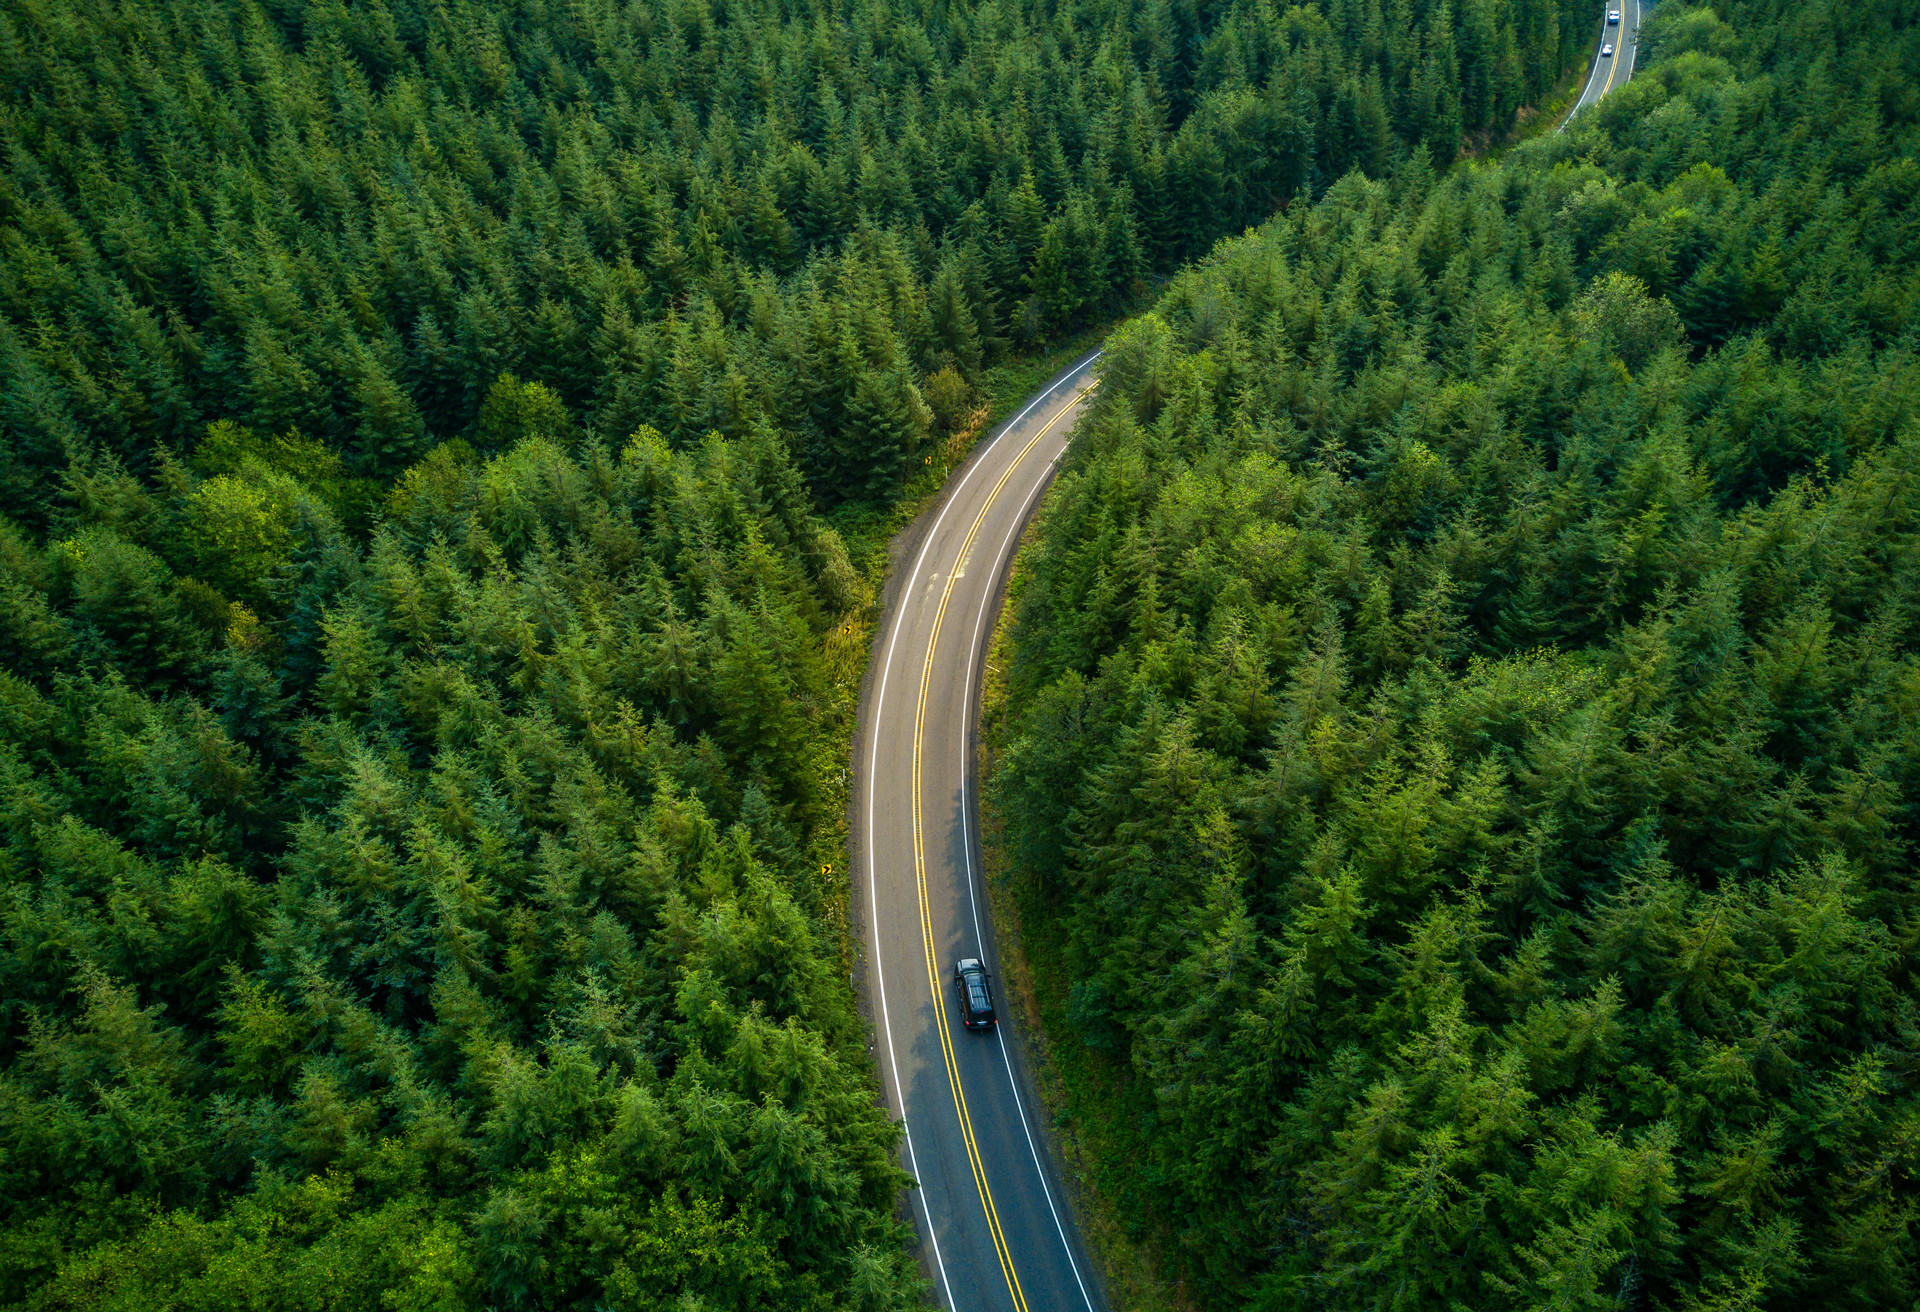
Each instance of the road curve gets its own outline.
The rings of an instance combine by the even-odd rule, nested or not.
[[[906,1126],[905,1166],[919,1183],[911,1201],[926,1266],[941,1304],[961,1312],[1106,1312],[1055,1170],[1003,997],[999,1030],[969,1033],[960,1023],[950,979],[957,958],[980,957],[999,983],[998,961],[977,855],[973,763],[979,676],[1001,583],[1024,522],[1051,475],[1094,380],[1092,351],[1068,368],[976,450],[927,519],[880,628],[855,757],[856,878],[865,901],[868,988],[885,1097]]]
[[[1094,380],[1096,350],[1050,382],[986,442],[953,479],[912,551],[879,635],[855,759],[855,847],[861,856],[869,989],[883,1088],[890,1108],[904,1121],[906,1168],[919,1183],[911,1207],[938,1299],[956,1312],[1107,1312],[1047,1146],[1002,998],[999,1029],[968,1033],[960,1023],[950,984],[954,961],[979,956],[998,980],[998,959],[975,843],[973,746],[979,676],[994,617],[991,613],[1021,528],[1062,454]],[[1594,62],[1574,114],[1632,77],[1641,0],[1611,0],[1603,9]],[[1620,25],[1604,25],[1605,8],[1620,8]]]
[[[1580,97],[1562,125],[1562,130],[1579,113],[1602,98],[1616,86],[1624,85],[1631,78],[1637,53],[1637,39],[1644,6],[1640,0],[1608,0],[1602,5],[1600,17],[1600,34],[1595,41],[1593,61]],[[1606,12],[1614,9],[1621,11],[1621,22],[1615,26],[1605,23]],[[1598,53],[1609,42],[1614,46],[1613,56],[1603,56]]]

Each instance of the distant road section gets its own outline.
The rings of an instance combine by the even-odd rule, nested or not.
[[[1004,988],[978,860],[973,747],[981,670],[1004,578],[1022,526],[1052,474],[1096,380],[1093,351],[1056,377],[971,457],[902,561],[875,657],[856,756],[856,831],[869,957],[868,990],[886,1099],[907,1126],[903,1156],[918,1185],[910,1197],[938,1302],[956,1312],[1104,1312],[1103,1301],[1047,1148],[1044,1120],[1024,1071]],[[964,957],[985,960],[1000,1000],[998,1029],[966,1030],[952,984],[955,963]]]
[[[1611,0],[1603,8],[1601,34],[1595,44],[1593,61],[1580,97],[1562,128],[1581,112],[1603,97],[1616,86],[1624,85],[1632,76],[1637,49],[1637,40],[1643,7],[1639,0]],[[1619,24],[1605,23],[1606,16],[1617,10],[1621,15]],[[1612,55],[1603,55],[1599,52],[1610,44],[1613,48]]]

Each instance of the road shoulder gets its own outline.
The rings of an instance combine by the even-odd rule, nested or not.
[[[838,525],[868,593],[859,621],[866,631],[853,637],[866,648],[844,760],[847,781],[844,842],[841,853],[847,873],[836,889],[842,896],[842,952],[873,1071],[875,1103],[896,1116],[882,1065],[879,1007],[875,1000],[870,952],[872,911],[863,882],[856,876],[867,856],[866,792],[873,784],[858,768],[868,749],[890,628],[922,545],[969,471],[1034,400],[1046,395],[1094,355],[1110,326],[1101,323],[1029,357],[997,366],[983,383],[983,405],[972,420],[929,457],[927,471],[904,489],[890,510],[869,511],[863,521]],[[896,1219],[913,1230],[922,1272],[936,1289],[940,1287],[909,1189],[897,1200]],[[1015,1054],[1015,1066],[1023,1095],[1033,1089]]]
[[[1017,595],[1021,557],[1033,538],[1030,520],[994,602],[996,619],[984,660],[979,729],[975,742],[975,818],[982,871],[996,932],[1004,1005],[1019,1023],[1008,1030],[1018,1038],[1010,1047],[1023,1093],[1045,1133],[1046,1148],[1109,1306],[1115,1312],[1190,1312],[1195,1306],[1179,1285],[1160,1276],[1166,1266],[1154,1233],[1126,1222],[1124,1208],[1100,1189],[1099,1156],[1110,1149],[1096,1123],[1099,1098],[1089,1097],[1087,1064],[1063,1049],[1076,1043],[1058,1022],[1067,985],[1047,935],[1013,884],[1000,823],[991,804],[991,777],[1006,724],[1006,672],[1011,612],[1008,599]]]

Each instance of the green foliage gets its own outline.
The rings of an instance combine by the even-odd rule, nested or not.
[[[878,1107],[818,868],[838,839],[835,752],[853,703],[818,655],[859,586],[779,441],[763,428],[677,452],[646,430],[618,454],[577,436],[547,389],[506,379],[487,401],[497,455],[446,443],[404,473],[364,548],[344,539],[320,489],[338,489],[342,465],[316,444],[218,425],[154,488],[75,465],[76,530],[40,550],[10,526],[3,535],[12,671],[0,682],[0,1302],[31,1307],[914,1307],[921,1293],[897,1220],[896,1130]],[[256,612],[172,572],[162,552],[249,600]]]
[[[1683,331],[1679,317],[1667,301],[1649,298],[1645,285],[1632,275],[1613,270],[1594,280],[1573,310],[1573,325],[1583,337],[1589,336],[1632,369],[1637,369],[1661,349],[1680,343]]]
[[[1290,206],[1115,339],[1099,426],[1049,525],[1060,549],[1026,606],[1023,855],[1089,906],[1075,951],[1148,964],[1145,994],[1090,968],[1074,1005],[1092,1041],[1150,1081],[1152,1192],[1210,1219],[1192,1251],[1207,1288],[1357,1302],[1416,1285],[1440,1298],[1590,1301],[1617,1269],[1706,1305],[1774,1291],[1844,1301],[1906,1290],[1905,902],[1888,875],[1907,854],[1916,684],[1908,665],[1910,114],[1895,29],[1820,9],[1764,16],[1817,59],[1789,95],[1754,21],[1680,11],[1649,29],[1652,71],[1572,134],[1503,171],[1445,172],[1464,141],[1502,132],[1585,59],[1592,13],[1570,0],[868,5],[53,1],[0,13],[0,961],[0,1303],[34,1307],[905,1307],[922,1296],[895,1214],[903,1182],[831,931],[841,744],[856,683],[826,653],[868,591],[817,506],[870,514],[1007,378],[1007,351],[1087,331],[1180,262]]]
[[[1112,335],[1098,398],[1044,511],[1015,599],[1010,731],[993,787],[1019,880],[1063,948],[1060,1020],[1104,1101],[1101,1181],[1205,1306],[1267,1308],[1907,1308],[1918,1295],[1913,847],[1920,834],[1920,396],[1914,371],[1914,160],[1920,104],[1907,90],[1920,35],[1907,8],[1756,2],[1655,9],[1636,95],[1492,165],[1347,179],[1172,281],[1156,309]]]
[[[1358,166],[1378,173],[1416,143],[1450,161],[1464,133],[1500,132],[1585,57],[1588,8],[1571,0],[1511,0],[1456,8],[1430,0],[1278,8],[1249,0],[1204,7],[1164,0],[1074,0],[1063,7],[886,3],[560,6],[520,1],[55,2],[10,10],[0,31],[0,138],[8,163],[0,182],[0,482],[11,514],[37,531],[58,511],[51,480],[79,453],[110,454],[141,475],[219,420],[273,438],[215,439],[213,478],[238,450],[306,484],[355,532],[369,527],[366,497],[345,506],[323,482],[391,479],[437,443],[463,438],[490,455],[534,432],[597,431],[610,442],[649,424],[679,447],[767,422],[781,432],[823,501],[894,486],[927,434],[911,389],[949,365],[973,383],[995,352],[1104,317],[1144,290],[1144,279]],[[317,442],[341,463],[331,474],[281,458]]]

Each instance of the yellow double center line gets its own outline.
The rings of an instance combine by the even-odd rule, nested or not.
[[[940,631],[955,584],[981,526],[1013,474],[1042,439],[1076,406],[1077,395],[1027,443],[1001,476],[973,522],[950,569],[929,638],[916,711],[912,756],[912,833],[918,901],[928,977],[940,1043],[961,1132],[992,1239],[1016,1312],[1027,1312],[1027,1306],[992,1197],[972,1127],[954,1053],[937,960],[928,889],[922,813],[922,760],[927,707]]]
[[[1595,103],[1609,93],[1621,57],[1619,40],[1613,42],[1615,47],[1613,55],[1608,57],[1610,61],[1606,81],[1599,95],[1595,97]],[[1607,43],[1607,30],[1612,25],[1605,22],[1603,13],[1603,25],[1602,38],[1603,44]],[[1625,32],[1624,18],[1625,0],[1622,0],[1622,32]]]

